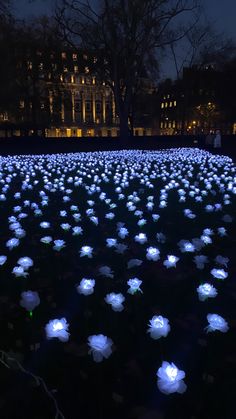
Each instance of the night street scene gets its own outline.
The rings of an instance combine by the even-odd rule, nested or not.
[[[236,419],[236,63],[236,0],[77,0],[0,0],[0,331],[0,419]]]

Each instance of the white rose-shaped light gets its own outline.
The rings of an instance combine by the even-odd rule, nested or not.
[[[223,280],[228,277],[228,273],[223,269],[219,269],[215,268],[211,270],[211,272],[212,276],[213,276],[218,279],[222,279]]]
[[[0,258],[0,266],[4,265],[7,259],[7,256],[3,255],[1,255]]]
[[[81,235],[83,233],[83,229],[79,226],[76,226],[72,228],[73,232],[73,234],[74,236],[79,235]]]
[[[106,295],[105,300],[106,303],[111,305],[113,310],[116,312],[119,312],[123,311],[124,307],[122,303],[124,302],[125,298],[122,293],[110,293]]]
[[[90,354],[92,354],[93,358],[93,360],[97,363],[102,361],[104,359],[102,358],[107,358],[111,355],[112,351],[111,346],[112,348],[113,341],[105,335],[100,334],[98,335],[93,335],[88,337],[88,344],[90,348],[89,353]]]
[[[148,325],[150,327],[149,328],[146,333],[150,333],[150,336],[154,339],[156,340],[162,337],[166,337],[168,334],[170,330],[169,320],[168,319],[161,316],[154,316],[150,321]]]
[[[137,278],[132,278],[127,281],[128,286],[130,287],[127,292],[132,295],[133,295],[137,292],[139,292],[143,293],[141,289],[140,290],[141,283],[142,285],[142,280],[140,280]]]
[[[27,277],[29,274],[26,272],[25,271],[23,267],[21,266],[17,266],[13,268],[12,273],[17,277]]]
[[[89,246],[82,246],[81,250],[80,251],[80,257],[88,256],[86,257],[91,258],[92,258],[92,256],[93,248]]]
[[[219,315],[215,314],[209,314],[208,313],[207,318],[209,324],[206,328],[207,333],[210,332],[216,331],[216,330],[226,333],[228,330],[229,329],[228,324],[224,318]]]
[[[208,283],[205,283],[201,285],[197,288],[197,290],[199,298],[200,301],[204,301],[208,298],[212,298],[216,297],[218,293],[215,287]]]
[[[181,393],[181,394],[185,392],[187,387],[183,380],[185,376],[185,372],[177,368],[174,363],[169,363],[165,361],[161,364],[163,365],[158,369],[157,374],[158,379],[157,384],[158,387],[161,392],[165,394],[169,394],[177,392],[177,393]]]
[[[146,258],[149,260],[155,261],[159,260],[160,256],[160,252],[159,249],[158,249],[154,247],[150,247],[148,248],[147,249]]]
[[[53,249],[57,251],[59,251],[63,248],[65,247],[65,241],[63,240],[54,240],[54,244]]]
[[[163,263],[164,266],[166,266],[166,268],[176,267],[176,264],[179,260],[179,258],[173,255],[168,255],[166,260]]]
[[[47,338],[49,339],[53,338],[57,338],[61,341],[64,342],[68,341],[70,335],[68,331],[69,324],[67,322],[65,318],[60,318],[62,319],[54,319],[49,321],[45,328]]]
[[[135,241],[141,244],[145,244],[143,243],[147,242],[147,237],[145,233],[139,233],[139,234],[135,236]]]
[[[26,292],[22,292],[21,295],[20,305],[27,310],[30,311],[34,310],[34,308],[40,304],[40,299],[38,293],[33,291],[24,291]]]
[[[79,293],[88,296],[86,295],[90,295],[94,293],[95,280],[93,279],[89,279],[83,278],[80,283],[80,284],[77,288],[77,290]]]
[[[127,229],[125,227],[121,227],[118,232],[118,236],[123,239],[129,234]]]
[[[10,250],[11,250],[19,245],[20,242],[18,238],[11,238],[13,239],[9,239],[6,243],[6,245],[9,249]]]
[[[50,244],[52,241],[53,240],[51,236],[45,236],[41,238],[40,241],[41,242],[45,244]]]
[[[117,243],[117,239],[113,238],[107,238],[106,241],[106,246],[110,248],[113,247],[115,247]]]
[[[26,256],[21,258],[20,258],[17,263],[25,269],[23,270],[28,270],[29,268],[33,266],[33,260],[30,258]]]
[[[40,225],[41,228],[45,229],[50,228],[50,223],[48,222],[41,222]]]

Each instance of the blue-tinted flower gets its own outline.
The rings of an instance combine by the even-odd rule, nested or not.
[[[19,245],[20,242],[18,238],[11,238],[13,239],[9,239],[6,243],[6,245],[9,249],[10,250],[11,250]]]
[[[120,293],[113,293],[113,292],[111,293],[106,295],[105,300],[106,303],[111,305],[113,310],[117,312],[119,312],[123,311],[124,307],[122,303],[125,301],[125,297]]]
[[[147,249],[146,258],[149,260],[155,261],[159,260],[160,256],[160,252],[159,249],[158,249],[154,247],[150,247],[148,248]]]
[[[52,241],[53,240],[51,236],[45,236],[41,238],[40,241],[41,242],[45,244],[50,244]]]
[[[7,257],[8,256],[3,255],[1,255],[0,258],[0,266],[4,265],[5,261],[6,263]]]
[[[105,335],[100,334],[98,335],[93,335],[88,337],[88,344],[90,348],[89,353],[90,354],[92,354],[94,362],[100,362],[104,359],[102,358],[107,358],[111,355],[112,351],[111,346],[112,348],[113,341]]]
[[[200,301],[204,301],[208,298],[214,298],[216,297],[218,293],[215,287],[208,283],[205,283],[201,285],[197,288],[197,290],[199,298]]]
[[[93,248],[89,246],[82,246],[81,250],[80,251],[80,257],[88,256],[86,257],[91,258],[92,258],[92,256]]]
[[[173,255],[168,255],[166,260],[163,263],[164,266],[165,264],[166,268],[176,267],[176,264],[179,260],[179,258]]]
[[[133,295],[137,292],[139,292],[143,293],[141,289],[140,288],[140,287],[142,283],[142,281],[137,278],[132,278],[128,280],[127,283],[129,287],[128,291],[127,291],[128,293]]]
[[[162,337],[166,337],[168,334],[170,330],[169,320],[167,318],[160,316],[154,316],[150,321],[148,325],[150,327],[149,328],[146,333],[150,333],[150,336],[154,339],[156,340]]]
[[[185,377],[185,372],[181,370],[178,369],[174,363],[169,363],[165,361],[161,364],[163,365],[158,369],[157,374],[158,379],[157,384],[158,387],[161,392],[165,394],[169,394],[177,392],[177,393],[181,393],[181,394],[185,392],[187,387],[183,380]]]
[[[222,279],[223,280],[228,277],[228,273],[225,271],[223,270],[225,269],[219,269],[215,268],[211,270],[211,272],[212,276],[213,276],[218,279]]]
[[[26,256],[21,258],[20,258],[17,263],[21,266],[26,270],[27,270],[31,267],[33,266],[33,260],[30,258]]]
[[[34,291],[24,291],[26,292],[22,292],[21,295],[20,305],[27,310],[30,311],[34,310],[34,308],[40,304],[40,299],[38,293]]]
[[[77,288],[77,290],[79,293],[88,296],[86,295],[90,295],[94,293],[95,280],[93,279],[89,279],[83,278],[80,283],[80,284]]]
[[[59,240],[54,240],[54,244],[53,249],[57,251],[59,251],[63,248],[65,247],[65,242],[66,241],[62,240],[57,239]]]
[[[208,313],[207,318],[209,324],[206,328],[207,333],[210,332],[216,331],[216,330],[226,333],[228,330],[229,329],[228,324],[224,318],[217,314],[209,314]]]
[[[56,338],[58,338],[60,341],[65,342],[69,340],[69,335],[70,335],[68,331],[69,325],[64,317],[60,319],[54,319],[49,321],[45,328],[47,339]]]

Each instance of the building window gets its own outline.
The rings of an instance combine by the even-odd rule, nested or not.
[[[160,123],[160,127],[162,130],[163,126],[163,122]]]
[[[39,63],[39,70],[42,71],[43,69],[43,63],[41,63],[43,62]]]
[[[71,83],[75,83],[75,76],[73,75],[71,75]]]
[[[19,105],[20,109],[24,109],[25,105],[25,104],[24,100],[20,100],[20,101]]]
[[[161,108],[164,108],[164,103],[162,101],[161,106]]]
[[[66,52],[62,52],[61,55],[62,59],[66,59]]]
[[[73,61],[77,61],[77,54],[75,53],[73,53],[72,56]]]
[[[43,109],[45,108],[45,104],[42,102],[41,101],[40,108]]]
[[[85,84],[85,78],[83,76],[81,79],[81,83],[84,84]]]
[[[175,108],[177,104],[177,103],[175,100],[173,103]]]
[[[170,101],[169,105],[171,108],[173,104],[172,101]]]
[[[96,84],[96,77],[94,75],[92,78],[92,84]]]
[[[77,73],[78,71],[78,65],[75,65],[74,68],[74,72]]]
[[[91,111],[91,103],[90,102],[86,102],[86,111]]]
[[[68,72],[68,67],[64,65],[63,67],[63,71],[66,72]]]
[[[89,67],[87,65],[85,68],[85,73],[88,74],[89,72]]]
[[[88,59],[88,56],[85,54],[83,54],[83,59],[86,60]]]
[[[165,108],[169,107],[168,106],[168,102],[165,102]]]
[[[28,60],[27,65],[28,70],[32,70],[33,65],[31,61],[29,61]]]

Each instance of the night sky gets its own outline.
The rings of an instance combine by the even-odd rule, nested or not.
[[[206,13],[209,18],[214,24],[215,28],[219,30],[219,32],[224,32],[226,36],[231,37],[236,41],[236,26],[235,22],[236,10],[236,0],[204,0],[204,2]],[[53,5],[55,0],[15,0],[15,10],[17,15],[21,18],[27,17],[32,15],[51,14],[53,10]],[[165,76],[174,76],[172,68],[168,66],[164,69]]]

